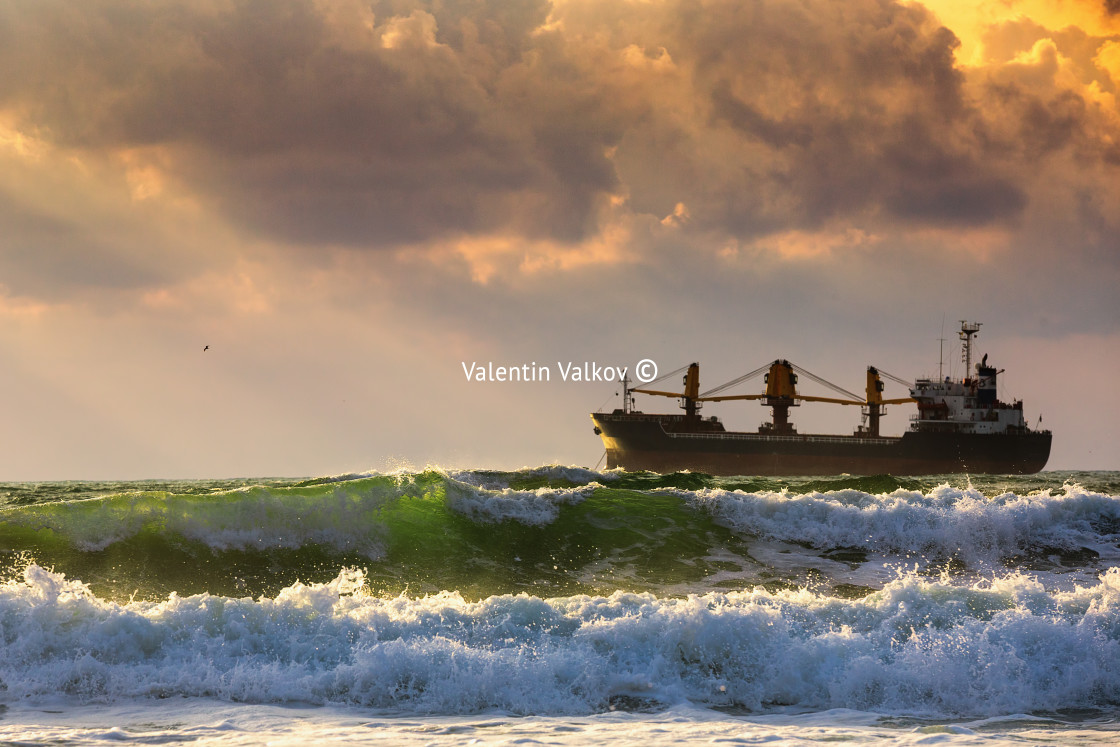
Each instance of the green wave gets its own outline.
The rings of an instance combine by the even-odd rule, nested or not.
[[[87,582],[96,593],[112,597],[162,598],[172,591],[184,594],[207,592],[234,596],[272,594],[296,581],[319,582],[333,578],[341,566],[362,567],[376,592],[420,594],[455,588],[468,597],[524,592],[548,596],[628,588],[656,589],[693,584],[722,571],[757,572],[762,568],[750,559],[744,541],[677,496],[587,484],[575,494],[552,495],[556,485],[531,488],[539,479],[511,480],[525,488],[496,490],[472,487],[434,470],[417,474],[303,481],[283,487],[256,487],[206,494],[153,492],[121,493],[99,498],[9,507],[0,513],[0,552],[6,556],[10,573],[31,561]],[[510,519],[489,503],[546,512],[546,520]],[[481,506],[464,506],[464,496],[484,502]]]
[[[687,472],[666,475],[553,467],[512,470],[427,471],[394,475],[351,475],[303,480],[29,484],[0,486],[10,499],[0,510],[0,559],[10,576],[32,562],[86,582],[97,594],[111,598],[165,598],[170,592],[250,596],[271,595],[297,581],[326,583],[343,567],[363,568],[372,590],[381,594],[426,594],[454,588],[469,598],[523,592],[548,597],[631,589],[676,594],[764,585],[770,588],[827,582],[837,594],[865,593],[867,581],[829,576],[829,568],[856,568],[867,561],[869,548],[849,539],[815,544],[768,529],[770,540],[755,534],[766,514],[737,513],[736,492],[774,496],[750,511],[770,511],[788,496],[839,495],[842,501],[806,503],[798,521],[833,522],[822,510],[852,519],[852,508],[902,490],[926,495],[945,483],[968,488],[989,497],[1054,490],[1071,481],[1110,486],[1118,473],[1055,473],[1026,477],[939,477],[727,478]],[[826,523],[806,525],[825,536]],[[848,535],[859,538],[859,523]]]

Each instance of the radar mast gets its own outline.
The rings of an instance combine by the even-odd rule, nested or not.
[[[962,341],[962,360],[965,364],[965,370],[964,379],[970,378],[972,367],[971,361],[972,357],[972,337],[977,334],[982,323],[961,320],[961,329],[959,336]]]

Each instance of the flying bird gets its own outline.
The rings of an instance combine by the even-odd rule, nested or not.
[[[209,345],[208,344],[203,348],[204,352],[208,350],[209,349]]]

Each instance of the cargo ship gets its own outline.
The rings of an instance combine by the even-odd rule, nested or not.
[[[915,475],[959,473],[1028,474],[1042,471],[1049,457],[1052,435],[1049,430],[1028,427],[1021,400],[1005,403],[997,398],[997,377],[1003,371],[987,364],[987,354],[972,367],[973,339],[982,324],[962,321],[960,334],[965,378],[921,378],[910,383],[869,366],[864,397],[838,387],[785,360],[777,360],[714,389],[699,392],[699,364],[693,363],[645,385],[631,388],[627,379],[623,383],[623,408],[590,414],[605,447],[607,467],[664,473],[687,470],[715,475]],[[789,418],[789,410],[803,402],[818,402],[862,407],[863,422],[852,435],[800,435]],[[717,417],[702,417],[699,411],[705,402],[756,400],[771,408],[772,417],[755,432],[728,432]],[[900,436],[880,436],[880,421],[887,405],[916,403],[909,429]],[[679,398],[683,414],[650,414],[634,409],[634,394]],[[835,391],[839,397],[807,396],[797,391],[799,373]],[[726,394],[728,390],[760,375],[764,377],[766,391],[756,394]],[[884,376],[909,388],[909,397],[884,399]],[[684,371],[682,391],[664,391],[654,386]]]

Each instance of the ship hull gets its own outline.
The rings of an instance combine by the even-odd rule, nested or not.
[[[1050,432],[1028,432],[1009,434],[980,434],[910,431],[899,437],[829,436],[825,435],[738,433],[712,429],[690,430],[679,416],[660,416],[618,412],[595,413],[591,416],[606,448],[607,467],[663,473],[688,470],[716,475],[872,475],[876,474],[909,475],[957,473],[1028,474],[1041,471],[1048,460],[1051,442]]]

